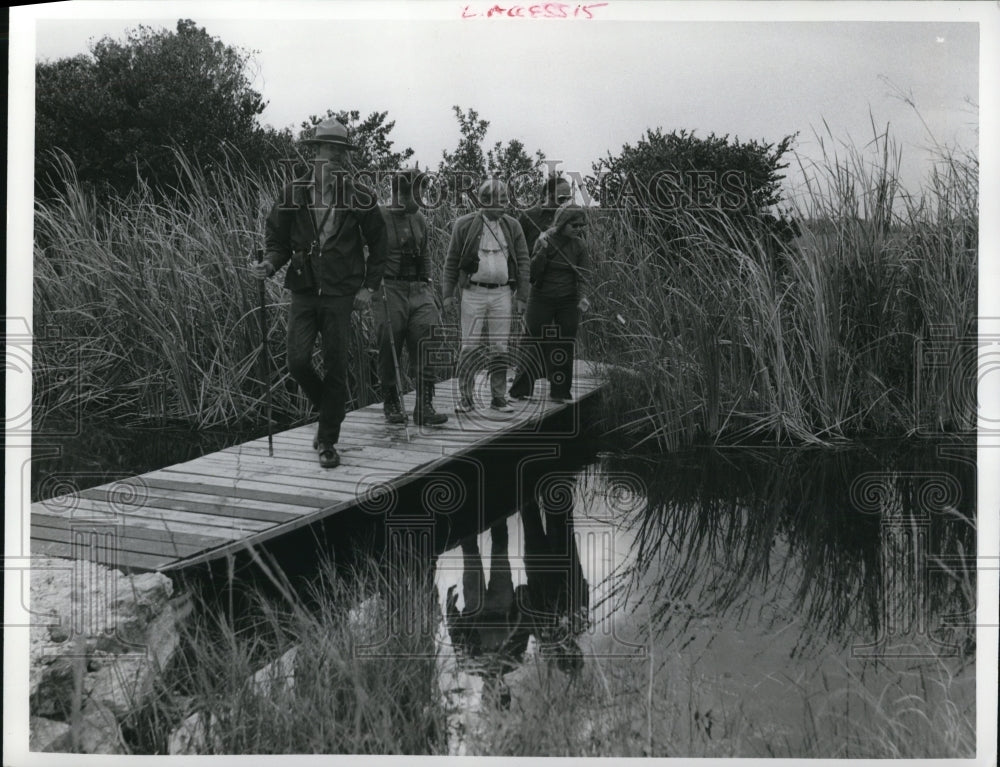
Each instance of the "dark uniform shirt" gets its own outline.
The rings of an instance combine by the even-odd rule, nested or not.
[[[428,227],[422,212],[402,213],[381,209],[387,236],[387,255],[385,273],[386,278],[429,280],[429,267],[427,260]]]

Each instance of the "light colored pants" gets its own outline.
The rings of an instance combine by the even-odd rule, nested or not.
[[[491,289],[471,285],[462,291],[461,308],[462,342],[458,365],[461,395],[471,399],[475,370],[478,366],[478,357],[487,356],[490,375],[491,395],[494,399],[506,398],[506,379],[508,339],[512,315],[513,294],[509,287]]]

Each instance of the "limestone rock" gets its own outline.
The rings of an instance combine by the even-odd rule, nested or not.
[[[97,703],[89,703],[81,713],[79,735],[79,745],[81,753],[94,754],[122,754],[127,753],[121,731],[113,712]]]
[[[295,679],[295,665],[299,647],[293,647],[277,659],[256,672],[252,678],[251,684],[255,692],[260,695],[274,695],[289,691],[294,687]]]
[[[143,643],[146,652],[125,654],[102,659],[101,667],[93,674],[88,675],[85,686],[88,697],[106,707],[120,717],[137,708],[151,692],[155,674],[164,668],[180,644],[180,624],[190,611],[190,602],[185,602],[178,610],[169,604],[148,627]]]
[[[207,745],[209,732],[217,732],[218,720],[213,714],[210,719],[205,714],[198,712],[190,716],[176,729],[168,736],[167,750],[169,755],[190,755],[207,753]],[[220,738],[217,734],[213,738],[213,751],[218,754],[223,750]]]
[[[36,752],[67,751],[70,746],[70,726],[66,723],[38,716],[30,716],[29,721],[29,751]]]
[[[30,596],[32,623],[30,630],[29,707],[33,721],[32,737],[42,750],[69,750],[75,742],[84,753],[124,753],[124,746],[117,720],[141,705],[151,690],[156,670],[164,668],[181,643],[180,626],[193,607],[187,597],[174,598],[171,579],[159,573],[127,575],[95,563],[39,557],[32,561]],[[76,731],[71,724],[74,695],[79,690],[82,709]]]

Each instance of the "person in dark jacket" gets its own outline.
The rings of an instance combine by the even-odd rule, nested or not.
[[[561,205],[572,200],[572,192],[570,184],[565,178],[553,174],[549,176],[542,186],[540,191],[543,196],[542,203],[519,213],[518,220],[524,232],[528,253],[532,255],[537,240],[540,234],[552,226],[556,212]]]
[[[314,135],[302,142],[317,149],[313,172],[285,186],[267,218],[265,232],[265,259],[252,267],[253,276],[264,280],[288,264],[283,284],[291,293],[287,337],[288,371],[320,413],[314,447],[318,450],[320,466],[334,468],[340,461],[336,448],[345,414],[351,310],[365,308],[381,284],[386,254],[386,237],[384,221],[376,203],[375,191],[353,180],[350,159],[351,144],[345,127],[334,118],[318,124]],[[321,379],[310,362],[317,335],[321,337],[325,374]]]
[[[387,235],[387,256],[382,290],[373,297],[373,306],[377,326],[380,374],[385,419],[390,423],[403,424],[406,419],[396,381],[396,369],[405,339],[408,349],[410,376],[416,382],[417,395],[412,418],[417,425],[440,425],[448,420],[448,416],[436,412],[433,406],[435,368],[431,363],[433,351],[429,346],[433,326],[440,323],[431,287],[428,247],[428,225],[413,196],[413,185],[421,176],[417,168],[405,168],[396,175],[398,195],[393,204],[382,209]]]
[[[453,228],[444,267],[443,297],[446,309],[454,309],[457,291],[460,287],[462,342],[458,365],[460,397],[456,412],[464,413],[473,410],[473,379],[476,355],[488,347],[490,352],[489,369],[492,409],[502,412],[513,411],[506,399],[507,350],[513,304],[516,299],[518,313],[523,311],[528,291],[528,253],[522,229],[514,218],[504,213],[507,202],[507,191],[499,181],[489,180],[479,188],[482,210],[459,217]]]
[[[509,391],[510,397],[515,400],[527,399],[533,392],[535,378],[543,375],[549,380],[549,396],[555,401],[569,401],[572,397],[571,389],[576,336],[581,313],[590,307],[586,294],[589,259],[583,236],[585,221],[583,209],[572,203],[564,203],[555,213],[553,225],[538,237],[531,260],[530,277],[532,288],[525,318],[528,334],[522,345],[523,363]]]

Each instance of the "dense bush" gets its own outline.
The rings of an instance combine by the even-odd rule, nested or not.
[[[291,133],[261,127],[257,120],[267,103],[253,87],[252,53],[223,44],[190,20],[178,20],[175,32],[140,26],[121,41],[105,37],[91,44],[90,54],[36,65],[36,192],[43,197],[52,196],[61,180],[56,149],[74,161],[78,181],[105,196],[109,192],[125,194],[142,182],[157,190],[175,187],[184,172],[174,162],[175,148],[208,168],[237,152],[256,170],[289,153]]]

